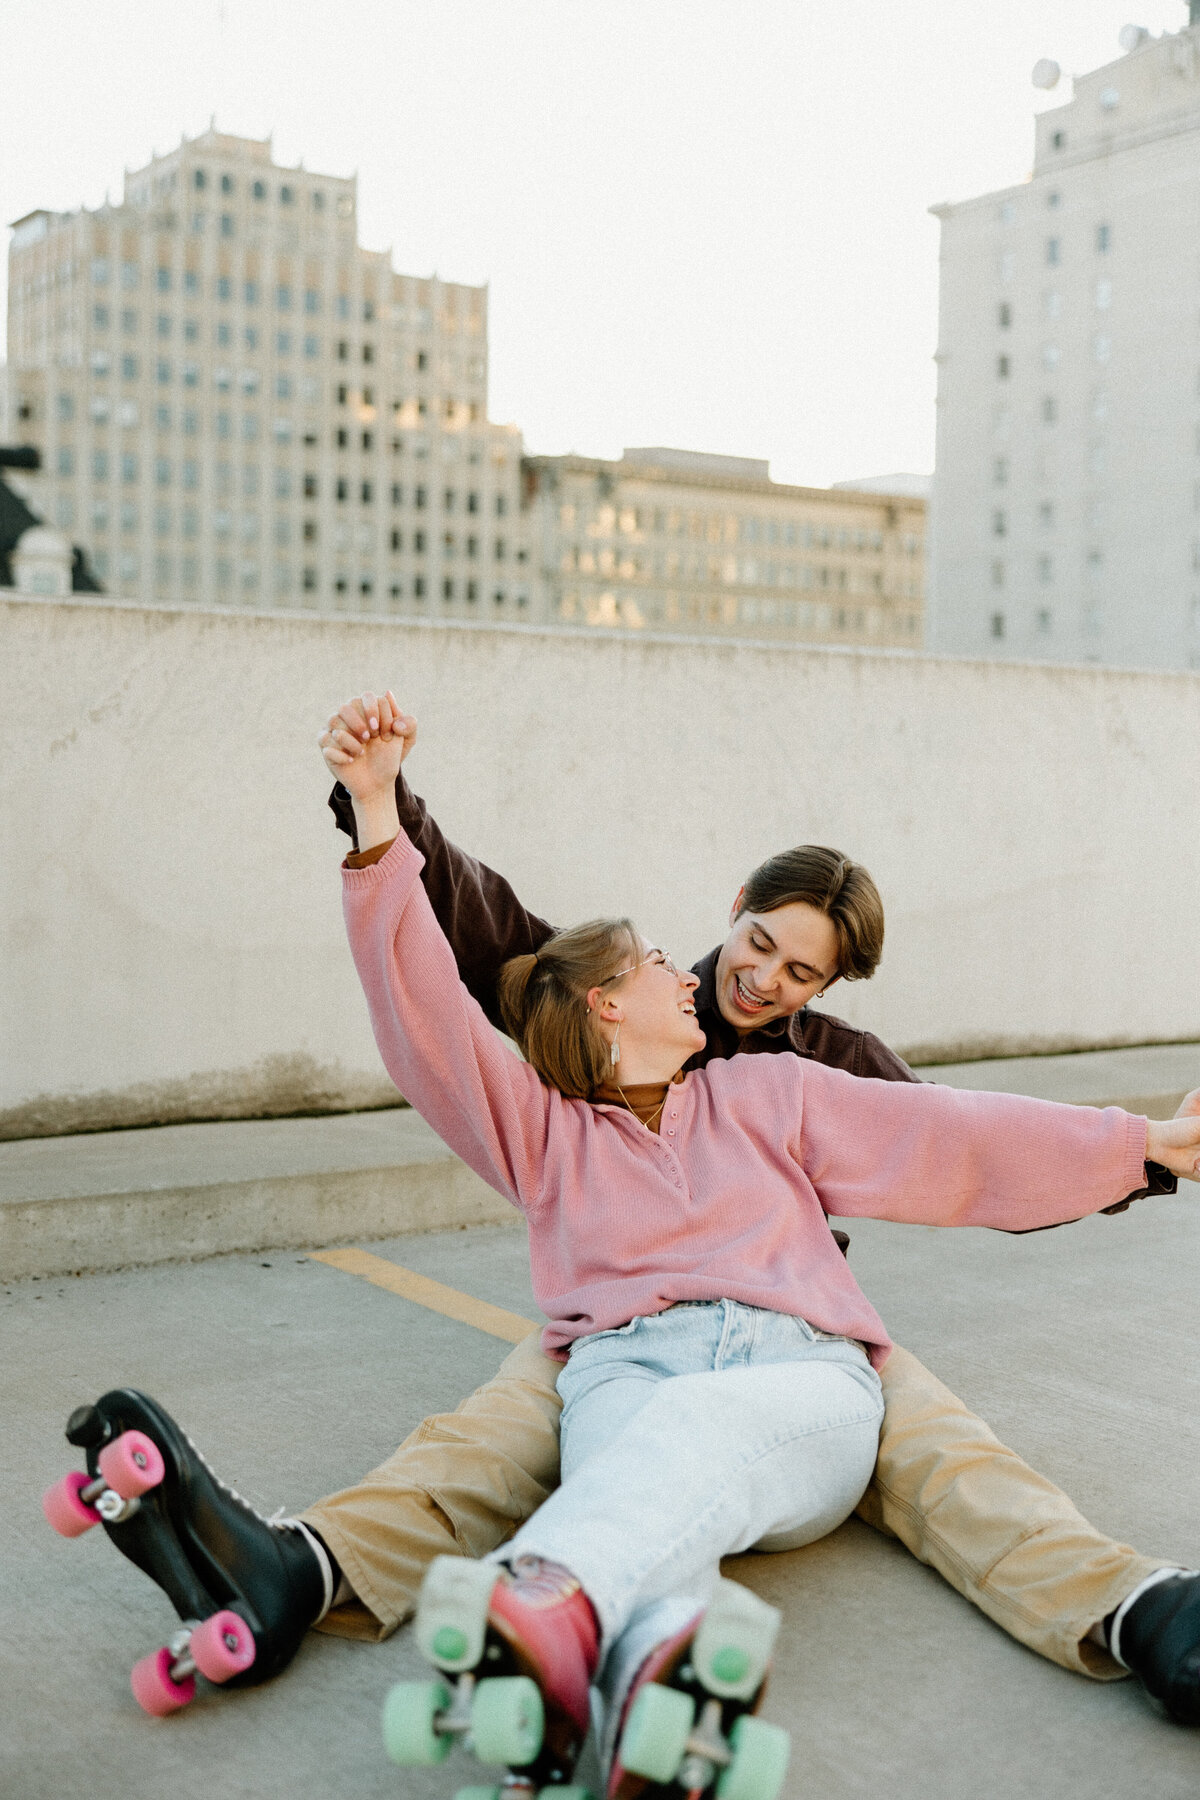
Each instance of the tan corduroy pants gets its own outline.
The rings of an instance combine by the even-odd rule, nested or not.
[[[1158,1563],[1096,1532],[1060,1490],[1025,1464],[913,1356],[897,1347],[881,1372],[886,1409],[875,1475],[856,1511],[869,1525],[897,1539],[1017,1640],[1068,1669],[1099,1679],[1117,1679],[1126,1672],[1086,1636]],[[382,1640],[409,1618],[425,1571],[434,1556],[451,1552],[479,1558],[501,1543],[546,1499],[559,1477],[557,1362],[543,1354],[534,1333],[507,1357],[496,1376],[450,1413],[425,1420],[386,1462],[356,1485],[328,1498],[302,1515],[327,1542],[359,1599],[329,1613],[319,1629],[339,1635]]]

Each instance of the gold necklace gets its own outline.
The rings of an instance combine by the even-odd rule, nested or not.
[[[669,1085],[661,1101],[648,1120],[642,1120],[628,1099],[619,1083],[613,1083],[629,1111],[644,1124],[648,1130],[652,1129],[654,1123],[659,1119],[669,1095]]]

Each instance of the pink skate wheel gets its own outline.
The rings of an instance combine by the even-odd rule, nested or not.
[[[150,1438],[143,1433],[135,1430],[122,1433],[101,1451],[98,1458],[99,1472],[109,1487],[124,1499],[131,1499],[141,1495],[161,1482],[165,1473],[165,1464],[160,1451]]]
[[[71,1471],[42,1495],[42,1507],[48,1521],[56,1532],[66,1537],[79,1536],[100,1522],[100,1515],[94,1507],[80,1499],[80,1490],[89,1485],[92,1478],[84,1472]]]
[[[151,1716],[165,1716],[189,1704],[195,1695],[195,1677],[190,1675],[178,1682],[173,1679],[170,1672],[175,1659],[170,1650],[165,1647],[139,1661],[131,1671],[130,1683],[133,1694],[140,1707]]]
[[[228,1609],[213,1615],[193,1629],[189,1644],[189,1652],[199,1671],[211,1682],[220,1684],[251,1667],[255,1659],[256,1645],[249,1627],[240,1616]]]

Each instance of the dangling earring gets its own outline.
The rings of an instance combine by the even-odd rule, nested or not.
[[[615,1068],[619,1061],[619,1033],[620,1021],[618,1021],[614,1034],[614,1038],[612,1043],[610,1056],[611,1064]]]

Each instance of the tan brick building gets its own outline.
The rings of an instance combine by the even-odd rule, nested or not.
[[[923,635],[925,503],[919,496],[791,486],[771,481],[767,462],[664,449],[638,449],[613,462],[574,456],[525,458],[525,503],[533,580],[532,611],[548,622],[582,626],[917,648]]]

